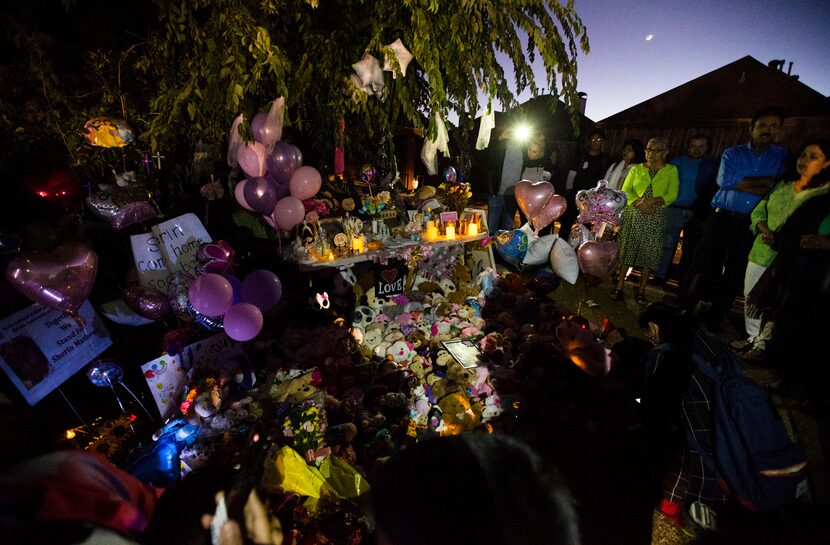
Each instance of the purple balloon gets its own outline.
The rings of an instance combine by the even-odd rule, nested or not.
[[[242,283],[240,279],[233,275],[225,273],[221,275],[231,284],[233,291],[233,295],[232,304],[237,304],[242,302]]]
[[[294,154],[294,158],[297,168],[298,168],[303,165],[303,155],[300,149],[296,146],[292,144],[290,144]]]
[[[278,199],[277,190],[277,185],[269,181],[265,176],[247,179],[243,189],[243,193],[244,199],[250,207],[260,214],[271,214]]]
[[[231,283],[222,276],[218,274],[211,273],[197,277],[191,284],[188,291],[190,302],[196,311],[208,317],[215,317],[222,316],[231,306],[233,299],[233,289]]]
[[[273,138],[273,131],[271,126],[269,126],[267,122],[268,118],[268,113],[257,113],[251,121],[251,126],[254,138],[258,142],[268,147],[271,138]]]
[[[282,292],[281,280],[271,271],[261,269],[252,272],[248,274],[242,283],[242,288],[241,293],[243,302],[253,304],[263,312],[266,312],[275,307],[281,298]]]
[[[283,141],[277,141],[273,150],[267,157],[267,169],[269,173],[278,184],[286,184],[289,182],[291,175],[301,164],[301,160],[298,162],[293,146]]]
[[[231,339],[242,342],[251,340],[261,331],[263,324],[263,317],[261,311],[256,306],[246,303],[239,303],[230,307],[224,316],[224,326],[225,332]]]

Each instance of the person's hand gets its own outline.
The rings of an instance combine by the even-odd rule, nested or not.
[[[282,545],[284,540],[281,524],[279,520],[268,515],[266,508],[254,490],[252,490],[244,507],[243,512],[245,525],[248,538],[252,543],[259,545]],[[229,520],[220,526],[220,545],[243,545],[244,541],[239,523],[233,520]],[[209,528],[213,517],[207,514],[202,517],[202,523],[205,528]],[[216,497],[218,502],[224,496],[224,492],[219,492]]]
[[[774,233],[771,229],[766,229],[761,231],[761,241],[767,245],[772,246],[774,242]]]
[[[802,235],[800,245],[802,249],[811,250],[830,250],[830,236],[824,236],[816,234],[808,234],[806,235]]]

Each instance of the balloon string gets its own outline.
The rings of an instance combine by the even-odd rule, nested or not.
[[[121,410],[123,415],[127,417],[128,422],[136,438],[138,438],[138,436],[130,418],[122,402],[117,394],[110,378],[106,375],[107,382]],[[140,439],[139,442],[140,445]]]
[[[63,388],[56,388],[67,404],[81,423],[91,438],[93,436],[91,429],[74,406],[69,400],[62,389]]]
[[[148,410],[145,406],[132,390],[125,384],[121,381],[121,386],[132,396],[147,415],[151,422],[155,420]]]

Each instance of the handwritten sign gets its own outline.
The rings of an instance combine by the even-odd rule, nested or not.
[[[72,317],[61,311],[50,309],[36,304],[28,307],[0,321],[0,366],[30,405],[34,405],[59,386],[112,344],[108,331],[90,303],[86,301],[77,311],[84,325],[79,325]]]
[[[242,344],[231,340],[224,332],[186,346],[180,355],[173,356],[165,355],[143,364],[141,368],[163,420],[171,416],[182,401],[188,384],[192,379],[207,376],[216,376],[222,369],[237,367],[233,360],[246,358]]]
[[[408,268],[405,262],[401,261],[392,261],[387,265],[374,264],[374,277],[375,294],[379,298],[397,295],[404,293],[405,283],[408,273]]]
[[[194,275],[199,247],[212,240],[206,229],[195,214],[189,213],[154,226],[151,233],[131,236],[131,244],[134,261],[142,285],[166,292],[168,276],[179,271]]]

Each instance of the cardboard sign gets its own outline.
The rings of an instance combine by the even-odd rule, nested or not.
[[[232,340],[223,332],[185,347],[181,354],[174,356],[165,355],[143,364],[141,368],[163,420],[171,416],[183,400],[184,391],[192,377],[216,374],[223,365],[230,365],[235,358],[246,358],[242,344]]]
[[[77,311],[84,325],[79,325],[69,314],[34,304],[0,321],[0,366],[30,405],[34,405],[72,376],[112,344],[108,331],[90,303],[86,300]]]
[[[401,261],[392,261],[387,265],[374,264],[374,282],[376,297],[381,298],[402,294],[404,292],[406,280],[408,273],[408,268],[405,262]]]
[[[131,236],[131,244],[135,266],[136,266],[141,284],[146,287],[150,287],[166,293],[168,276],[177,272],[184,272],[194,276],[198,250],[201,246],[212,241],[210,236],[201,222],[195,214],[189,213],[154,226],[151,233]]]

